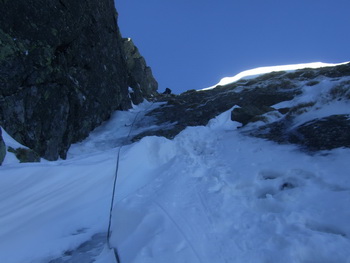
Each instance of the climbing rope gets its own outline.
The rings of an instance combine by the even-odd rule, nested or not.
[[[118,176],[119,164],[121,150],[124,145],[122,145],[118,148],[117,155],[116,168],[115,172],[111,202],[109,218],[108,230],[107,233],[107,240],[108,248],[114,252],[115,259],[117,263],[121,263],[119,254],[117,248],[112,247],[110,243],[111,231],[111,226],[113,211],[115,193],[117,180]],[[163,211],[176,227],[185,239],[189,245],[191,249],[195,255],[198,261],[198,262],[202,262],[200,255],[199,255],[187,236],[181,228],[172,217],[161,204],[155,201],[153,201],[154,204],[159,207],[161,211]],[[130,127],[128,135],[127,134],[126,139],[129,139],[137,119],[140,113],[140,110],[135,116],[135,117]],[[146,112],[153,106],[154,102],[153,102],[142,112]]]
[[[117,263],[121,263],[119,254],[117,248],[112,247],[110,243],[111,231],[112,214],[113,214],[114,201],[116,186],[118,176],[119,164],[120,154],[121,150],[124,145],[120,145],[118,149],[117,154],[116,166],[114,178],[112,195],[110,209],[109,216],[109,220],[107,234],[107,243],[109,250],[113,250],[115,258]],[[129,132],[126,138],[127,139],[129,139],[135,123],[136,123],[137,118],[140,113],[140,110],[135,116],[134,120],[130,126]],[[147,112],[151,107],[154,103],[153,101],[150,105],[144,112]]]
[[[112,216],[114,203],[114,199],[116,186],[117,176],[118,178],[119,161],[120,153],[122,146],[120,146],[117,153],[117,158],[115,174],[114,179],[112,195],[110,209],[109,217],[109,221],[107,233],[107,244],[109,249],[112,250],[113,250],[115,258],[117,263],[120,263],[120,259],[119,254],[117,248],[113,248],[110,243],[111,229]]]

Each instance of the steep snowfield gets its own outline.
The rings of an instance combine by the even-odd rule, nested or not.
[[[0,262],[48,262],[49,258],[57,257],[66,250],[74,248],[97,233],[106,231],[107,217],[109,209],[108,202],[112,191],[111,184],[115,168],[115,162],[116,150],[112,150],[99,154],[93,154],[72,160],[31,164],[4,165],[0,171]]]
[[[65,161],[48,162],[43,159],[41,163],[19,164],[11,153],[7,153],[4,163],[0,170],[0,262],[9,263],[26,262],[45,262],[60,256],[63,252],[73,250],[85,241],[93,237],[93,242],[98,247],[97,251],[92,251],[90,257],[97,255],[102,248],[98,242],[105,241],[101,235],[93,236],[96,234],[105,233],[107,229],[112,188],[116,166],[117,146],[127,142],[127,136],[132,122],[136,116],[142,117],[146,110],[151,109],[154,105],[147,103],[128,112],[116,112],[110,121],[97,128],[86,141],[72,146]],[[3,131],[3,138],[8,146],[17,147],[21,146]],[[92,262],[83,257],[70,262]]]
[[[0,262],[12,263],[33,262],[83,262],[114,262],[106,248],[104,236],[107,229],[111,196],[118,146],[124,145],[121,150],[112,226],[111,244],[118,248],[122,263],[171,263],[272,262],[335,262],[350,262],[350,149],[337,149],[312,155],[300,152],[296,146],[284,145],[242,135],[237,128],[241,124],[230,121],[230,110],[211,120],[207,126],[187,128],[172,140],[161,137],[146,137],[138,142],[131,144],[128,137],[129,133],[133,134],[153,127],[152,119],[145,117],[145,112],[158,106],[147,102],[127,112],[116,112],[112,119],[97,129],[83,142],[75,145],[70,149],[67,160],[29,164],[17,164],[9,154],[0,170]],[[89,241],[86,246],[78,248],[80,244]]]
[[[282,146],[266,141],[242,136],[235,130],[227,112],[215,119],[206,127],[187,128],[172,141],[155,137],[145,138],[139,142],[124,148],[121,163],[119,187],[113,225],[114,229],[112,242],[119,248],[123,262],[350,262],[350,239],[349,211],[350,193],[349,161],[350,151],[343,149],[312,156],[301,153],[293,146]],[[139,161],[135,164],[135,155]]]

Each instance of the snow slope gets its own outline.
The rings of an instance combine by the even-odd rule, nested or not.
[[[30,164],[3,165],[0,172],[0,262],[48,262],[48,259],[56,257],[65,251],[74,248],[90,238],[96,233],[105,232],[109,212],[108,202],[112,191],[111,184],[115,168],[115,162],[116,150],[114,149],[103,153],[94,154],[73,160]]]
[[[161,137],[146,137],[132,145],[127,137],[129,133],[135,133],[153,127],[152,120],[145,116],[145,112],[157,106],[148,102],[127,112],[116,112],[112,119],[94,131],[85,141],[75,145],[70,149],[67,160],[29,164],[20,164],[7,160],[0,170],[0,263],[45,262],[113,262],[108,250],[103,248],[108,222],[110,200],[118,146],[124,145],[121,150],[112,226],[112,245],[118,248],[122,262],[155,263],[272,262],[350,262],[350,175],[350,149],[337,149],[312,155],[303,154],[295,146],[278,144],[260,139],[244,136],[236,128],[241,124],[230,121],[230,111],[224,113],[209,122],[207,126],[187,128],[172,140]],[[82,253],[78,246],[87,241],[89,250]]]
[[[349,224],[350,214],[348,207],[350,199],[349,157],[350,153],[349,149],[339,149],[334,151],[312,156],[301,153],[293,146],[283,146],[261,140],[240,135],[236,130],[232,130],[233,123],[229,121],[230,111],[213,120],[207,127],[188,128],[171,141],[161,138],[149,137],[125,148],[121,164],[121,177],[114,218],[113,244],[119,247],[122,262],[302,262],[350,262],[350,228]],[[135,156],[140,160],[137,167],[130,168],[130,164]]]

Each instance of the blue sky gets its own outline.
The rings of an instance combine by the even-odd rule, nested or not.
[[[278,0],[171,0],[117,0],[116,5],[119,15],[119,26],[123,36],[132,38],[146,60],[159,84],[159,92],[169,87],[175,93],[180,93],[190,89],[199,89],[214,85],[224,77],[232,76],[244,70],[262,66],[268,66],[319,61],[333,63],[345,62],[350,60],[349,44],[350,40],[349,30],[350,26],[350,0],[296,0],[292,1]]]

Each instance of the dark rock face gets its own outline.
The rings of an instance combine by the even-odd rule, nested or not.
[[[252,135],[282,143],[291,143],[300,145],[305,149],[309,151],[329,150],[341,147],[350,147],[350,115],[331,115],[331,116],[306,122],[290,130],[291,123],[285,120],[272,123],[262,127],[255,131],[249,133]]]
[[[2,135],[2,131],[0,127],[0,165],[2,164],[6,155],[6,146],[3,140]]]
[[[343,147],[350,147],[350,124],[349,115],[333,115],[328,117],[311,121],[304,124],[298,127],[295,132],[293,137],[290,138],[290,142],[300,144],[306,147],[311,150],[329,150],[334,148]]]
[[[130,94],[134,104],[138,104],[143,101],[144,98],[151,98],[157,94],[158,84],[154,78],[150,67],[148,67],[144,58],[139,53],[138,49],[130,38],[123,38],[123,46],[126,58],[128,74],[128,84],[132,91]]]
[[[71,143],[81,140],[87,136],[89,132],[109,117],[112,111],[118,109],[128,109],[131,105],[128,89],[128,84],[130,77],[124,50],[124,45],[117,26],[117,16],[113,0],[79,0],[75,1],[61,0],[44,0],[10,1],[0,1],[0,123],[8,133],[21,143],[32,149],[48,160],[54,160],[59,157],[64,158]],[[146,68],[148,79],[136,83],[140,83],[141,89],[133,86],[134,91],[140,93],[145,97],[155,92],[156,86],[151,77],[150,70]],[[132,74],[138,76],[135,69]],[[153,83],[147,84],[147,80]],[[142,99],[138,98],[137,103]]]

